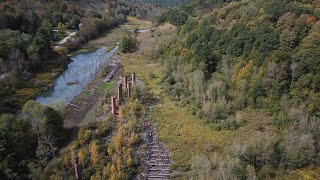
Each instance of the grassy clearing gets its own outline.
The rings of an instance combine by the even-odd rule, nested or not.
[[[140,29],[147,29],[152,27],[152,23],[149,21],[140,20],[136,18],[129,16],[128,15],[127,21],[124,25],[120,25],[120,26],[114,29],[109,31],[104,35],[96,39],[92,40],[87,44],[82,47],[88,49],[93,49],[97,48],[106,47],[107,50],[109,50],[113,49],[120,40],[125,32],[128,30],[133,30],[137,27]]]
[[[148,29],[152,27],[153,27],[153,25],[151,21],[146,21],[140,20],[134,17],[130,16],[127,17],[127,22],[124,26],[129,30],[134,30],[137,26],[140,29]]]
[[[114,82],[112,81],[108,82],[107,82],[100,85],[99,86],[98,88],[102,90],[102,91],[106,91],[106,90],[111,88],[113,86]]]

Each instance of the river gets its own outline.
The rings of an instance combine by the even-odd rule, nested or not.
[[[49,104],[62,101],[66,104],[70,102],[75,96],[81,93],[81,92],[88,82],[94,78],[102,67],[107,63],[110,62],[111,56],[117,52],[118,48],[117,47],[110,51],[106,51],[105,48],[100,48],[95,51],[90,53],[86,53],[75,56],[71,58],[72,62],[68,66],[66,70],[57,78],[53,87],[49,90],[44,92],[39,96],[37,97],[36,101],[42,104]]]

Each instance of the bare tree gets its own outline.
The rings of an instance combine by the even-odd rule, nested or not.
[[[291,73],[291,86],[292,84],[295,79],[297,75],[298,64],[296,62],[292,62],[294,63],[291,63],[290,67]]]
[[[278,68],[276,63],[274,62],[270,62],[268,65],[267,69],[267,73],[268,77],[272,79],[272,82],[273,84],[276,79],[276,75],[278,74]]]

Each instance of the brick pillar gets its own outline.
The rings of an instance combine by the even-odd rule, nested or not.
[[[128,78],[127,76],[124,76],[124,89],[127,90],[128,86],[127,88]]]
[[[118,84],[118,100],[120,106],[122,103],[122,84],[120,84],[122,83]]]
[[[76,154],[74,162],[75,171],[76,179],[78,180],[82,180],[82,177],[80,167],[79,158]]]
[[[129,82],[127,82],[127,95],[129,99],[131,95],[131,83]]]
[[[134,73],[132,73],[132,85],[133,87],[136,83],[136,74]]]
[[[111,103],[112,111],[111,111],[113,115],[116,115],[116,99],[113,95],[111,98]]]

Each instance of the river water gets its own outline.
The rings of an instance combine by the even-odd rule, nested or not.
[[[92,80],[103,66],[110,61],[111,57],[119,49],[117,47],[110,51],[106,51],[105,48],[100,48],[94,52],[90,53],[86,53],[75,56],[71,58],[72,62],[69,64],[67,69],[57,78],[53,87],[49,90],[43,93],[37,97],[36,101],[42,104],[49,104],[62,101],[66,104],[70,102],[76,95],[80,94],[83,89],[90,80]]]

